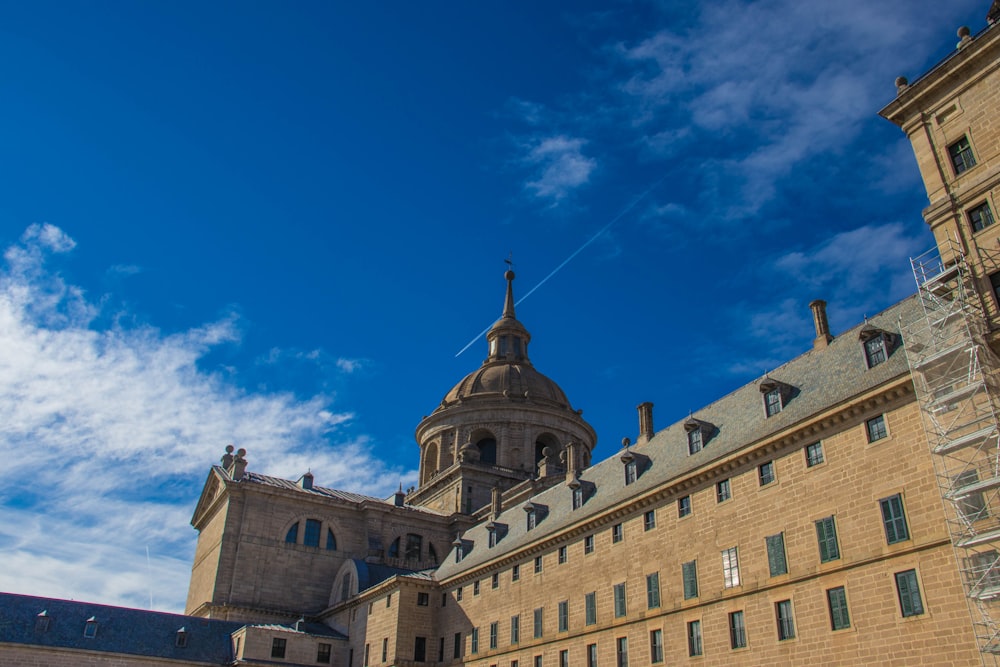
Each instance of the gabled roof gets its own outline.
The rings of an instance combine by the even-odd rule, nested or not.
[[[622,462],[617,454],[582,471],[580,482],[592,484],[593,491],[582,507],[572,510],[572,494],[565,484],[559,484],[534,496],[526,502],[506,508],[496,521],[509,524],[509,532],[491,549],[484,521],[462,534],[462,541],[473,546],[458,563],[453,549],[435,573],[439,580],[458,575],[467,570],[520,549],[555,532],[627,503],[630,499],[672,482],[716,460],[724,458],[833,406],[909,374],[909,367],[901,345],[892,351],[886,361],[870,369],[866,365],[858,336],[862,323],[829,342],[829,347],[807,352],[769,373],[770,377],[795,388],[796,392],[783,406],[782,412],[766,417],[758,380],[742,387],[657,433],[647,443],[632,446],[632,451],[647,458],[645,469],[635,482],[625,486]],[[899,335],[899,321],[909,322],[921,315],[917,298],[911,297],[868,319],[871,325]],[[714,425],[713,435],[702,450],[692,455],[688,453],[686,423],[692,418]],[[548,515],[539,521],[533,530],[527,531],[523,508],[528,502],[549,506]]]
[[[9,643],[175,659],[191,664],[224,665],[232,661],[231,634],[241,627],[242,623],[89,603],[4,593],[0,593],[0,644]],[[46,632],[36,632],[36,619],[43,610],[50,619]],[[84,637],[85,622],[92,617],[97,622],[97,631],[93,638]],[[177,630],[185,630],[187,642],[185,647],[176,646]]]

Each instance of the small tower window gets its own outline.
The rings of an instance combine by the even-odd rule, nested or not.
[[[98,628],[98,623],[95,617],[93,616],[86,620],[83,636],[86,638],[91,639],[96,637]]]

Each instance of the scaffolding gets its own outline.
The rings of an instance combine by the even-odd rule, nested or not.
[[[932,251],[911,260],[922,316],[903,326],[905,348],[947,518],[951,539],[969,605],[975,634],[985,664],[989,656],[993,665],[1000,654],[1000,475],[1000,435],[995,398],[1000,397],[995,376],[1000,367],[986,342],[987,326],[982,304],[964,255],[957,243],[945,241]]]

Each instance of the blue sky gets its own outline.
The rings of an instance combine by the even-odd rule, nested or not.
[[[982,29],[988,0],[917,0],[479,3],[39,2],[0,5],[0,398],[0,590],[181,610],[196,536],[188,521],[209,468],[230,442],[246,448],[251,469],[294,478],[311,468],[319,484],[381,495],[416,482],[415,426],[486,353],[483,341],[455,354],[501,314],[504,260],[512,252],[521,296],[591,241],[517,309],[533,336],[532,360],[561,386],[598,432],[600,459],[637,431],[636,404],[653,400],[661,428],[811,347],[810,300],[824,297],[835,334],[915,291],[906,260],[933,245],[919,212],[927,202],[908,143],[877,111],[893,98],[896,75],[914,78],[951,51],[959,25]]]

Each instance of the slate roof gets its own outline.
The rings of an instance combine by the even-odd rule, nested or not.
[[[793,393],[781,412],[768,418],[765,414],[759,379],[740,388],[692,414],[693,418],[713,425],[715,430],[701,451],[689,456],[684,419],[656,433],[649,442],[631,448],[641,465],[639,478],[627,487],[624,483],[624,469],[618,454],[594,465],[582,472],[580,479],[589,495],[581,508],[572,510],[572,494],[565,484],[559,484],[534,496],[528,501],[505,509],[495,521],[507,530],[494,548],[488,548],[486,521],[463,533],[463,541],[473,546],[460,563],[455,563],[454,548],[435,573],[437,580],[445,579],[517,550],[552,533],[587,519],[729,455],[830,407],[909,373],[909,367],[902,346],[899,321],[910,322],[921,315],[916,297],[909,297],[870,319],[866,324],[896,334],[899,338],[888,359],[870,370],[866,365],[858,333],[866,323],[859,324],[836,338],[824,349],[812,350],[769,372],[767,377],[793,387]],[[533,531],[527,531],[524,506],[528,502],[545,507],[545,513]]]
[[[191,664],[224,665],[232,660],[231,633],[242,627],[242,623],[88,603],[5,593],[0,593],[0,643],[12,643],[176,659]],[[50,619],[47,632],[36,632],[36,618],[44,610]],[[98,625],[95,638],[84,638],[86,621],[93,616]],[[183,627],[187,634],[187,647],[176,647],[177,631]]]
[[[249,483],[281,488],[307,494],[336,499],[352,503],[376,503],[395,507],[394,501],[321,486],[314,486],[310,489],[304,489],[295,482],[288,480],[255,472],[247,471],[239,483]],[[404,505],[406,509],[437,515],[445,514],[434,510],[418,506]]]

